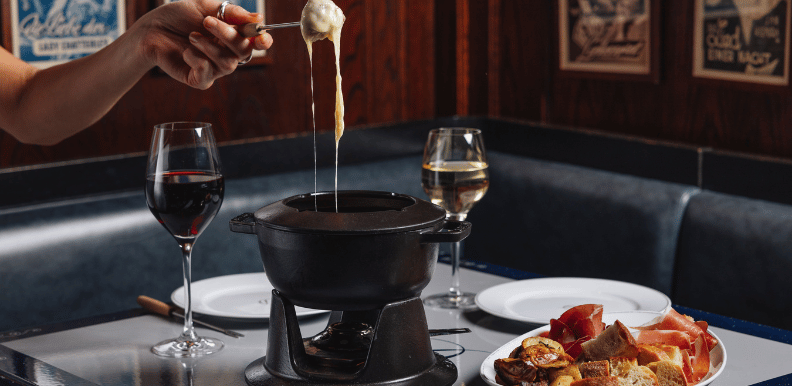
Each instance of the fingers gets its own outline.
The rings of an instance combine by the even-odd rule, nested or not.
[[[265,32],[265,33],[257,36],[253,40],[254,49],[259,50],[266,50],[270,48],[273,44],[273,40],[272,36]]]
[[[234,25],[240,25],[250,23],[255,23],[262,22],[264,19],[263,15],[256,13],[251,13],[246,10],[242,7],[237,5],[232,4],[228,4],[225,9],[225,14],[224,21],[229,24]]]
[[[204,19],[204,27],[218,39],[221,44],[226,46],[230,50],[237,56],[238,62],[250,56],[253,46],[250,39],[244,37],[239,34],[236,29],[214,17],[209,16]],[[204,46],[198,46],[204,52]],[[210,52],[205,52],[211,58]]]
[[[188,85],[197,89],[206,90],[212,85],[215,79],[223,75],[217,75],[217,70],[210,60],[198,50],[194,47],[190,47],[183,52],[183,60],[190,68],[185,79],[183,81]]]

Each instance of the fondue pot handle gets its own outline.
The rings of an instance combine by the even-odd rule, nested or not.
[[[470,222],[464,221],[445,220],[443,227],[439,230],[422,233],[420,243],[433,243],[454,242],[458,242],[464,239],[470,234],[472,225]]]
[[[255,229],[255,218],[253,213],[245,213],[240,215],[233,218],[229,223],[231,231],[237,233],[256,234]]]

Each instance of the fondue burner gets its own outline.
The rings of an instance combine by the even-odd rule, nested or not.
[[[439,243],[460,241],[470,233],[470,223],[447,220],[443,209],[426,201],[396,193],[361,191],[343,191],[336,195],[332,192],[293,196],[231,220],[231,231],[257,235],[266,274],[273,287],[266,356],[251,363],[244,372],[250,386],[355,385],[379,386],[450,385],[457,379],[457,370],[454,364],[432,350],[426,318],[420,294],[429,282],[436,263]],[[296,317],[295,306],[332,310],[327,328],[316,336],[303,338]]]
[[[312,338],[302,339],[293,304],[273,289],[267,352],[266,356],[255,361],[246,368],[245,375],[248,384],[252,386],[277,385],[287,386],[318,385],[391,385],[396,386],[429,385],[445,386],[452,385],[457,378],[457,367],[446,358],[432,351],[423,305],[419,297],[389,304],[378,310],[333,312],[326,330]]]

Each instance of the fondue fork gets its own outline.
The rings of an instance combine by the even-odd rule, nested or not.
[[[182,319],[184,318],[183,314],[179,312],[179,307],[169,305],[163,302],[153,298],[141,295],[137,299],[138,304],[145,309],[166,317],[176,317]],[[235,338],[245,337],[243,334],[206,323],[199,320],[193,319],[193,323],[222,333]]]
[[[455,334],[468,333],[472,331],[468,328],[452,328],[450,329],[429,329],[428,331],[430,336],[452,335]]]
[[[246,37],[254,37],[258,35],[262,34],[266,31],[276,29],[292,27],[299,27],[301,22],[293,22],[287,23],[273,24],[267,25],[263,23],[249,23],[243,26],[239,30],[240,34]]]

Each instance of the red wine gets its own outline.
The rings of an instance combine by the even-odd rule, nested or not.
[[[181,171],[148,176],[146,183],[146,189],[147,203],[151,211],[160,223],[174,236],[178,238],[194,238],[201,234],[218,212],[224,197],[224,181],[223,176],[204,172]]]

